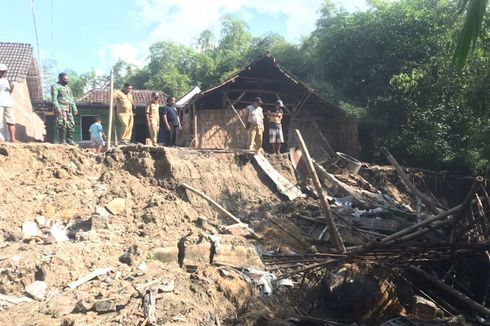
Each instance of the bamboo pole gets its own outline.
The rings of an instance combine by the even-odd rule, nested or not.
[[[458,291],[446,284],[439,281],[438,279],[419,268],[414,266],[410,266],[409,269],[414,272],[421,276],[428,281],[432,283],[448,294],[469,306],[480,313],[486,317],[490,317],[490,310]]]
[[[215,207],[225,215],[237,223],[241,224],[242,225],[246,225],[246,224],[232,214],[222,206],[205,194],[197,189],[185,183],[182,183],[182,186],[198,195],[207,201]],[[255,238],[260,239],[260,236],[253,231],[250,227],[246,226],[247,229]]]
[[[113,125],[113,115],[114,117],[113,108],[113,82],[114,80],[113,71],[111,68],[110,77],[110,95],[109,120],[107,146],[108,149],[111,148],[112,133]]]
[[[389,162],[392,164],[399,175],[402,182],[407,189],[414,197],[419,198],[423,201],[426,206],[434,213],[439,213],[440,211],[437,206],[433,199],[430,198],[415,187],[415,186],[410,180],[399,164],[389,151],[384,147],[380,148],[381,152],[385,155]]]
[[[198,123],[197,110],[195,102],[192,104],[193,120],[193,147],[196,148],[198,147]]]
[[[316,130],[317,130],[318,134],[323,141],[326,147],[328,153],[331,158],[333,158],[337,157],[337,154],[333,149],[324,135],[316,122],[317,121],[311,120],[312,123]]]
[[[243,121],[241,117],[228,96],[228,95],[224,90],[223,93],[228,104],[235,113],[241,123],[244,128],[246,128],[246,124]],[[245,95],[245,92],[243,92],[242,95],[240,95],[239,99]]]
[[[312,180],[321,203],[321,207],[325,217],[330,235],[338,251],[345,254],[346,250],[343,241],[339,232],[333,220],[332,215],[328,201],[324,193],[319,179],[312,161],[308,150],[300,132],[298,129],[295,129],[295,133],[302,150],[310,176]]]
[[[423,221],[393,234],[382,239],[377,244],[383,244],[393,240],[409,234],[413,231],[418,230],[427,225],[431,223],[442,219],[448,216],[456,213],[460,211],[462,204],[454,207],[447,211],[441,213],[437,215]]]

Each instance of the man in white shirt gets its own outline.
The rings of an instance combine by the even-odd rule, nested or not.
[[[254,100],[252,105],[247,106],[247,119],[248,141],[248,149],[258,151],[261,149],[263,140],[264,125],[263,121],[264,119],[263,110],[261,106],[263,102],[260,97],[256,97]]]
[[[15,135],[15,120],[13,114],[13,102],[11,94],[12,94],[15,85],[6,78],[6,74],[8,69],[5,64],[0,63],[0,142],[4,141],[4,125],[7,125],[10,137],[10,141],[15,143],[19,141],[17,141]]]

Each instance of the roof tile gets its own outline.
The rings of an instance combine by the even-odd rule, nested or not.
[[[105,89],[93,89],[85,94],[77,100],[77,104],[90,104],[109,105],[110,97],[110,91]],[[155,92],[159,93],[163,104],[167,95],[162,92],[150,90],[132,90],[133,98],[135,106],[145,106],[150,102],[152,93]]]
[[[33,58],[33,47],[29,44],[4,42],[0,42],[0,63],[6,64],[8,68],[7,77],[10,81],[17,82],[23,82],[28,75],[29,69],[31,65]]]

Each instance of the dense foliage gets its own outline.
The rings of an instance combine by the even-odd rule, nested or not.
[[[124,62],[118,62],[114,68],[117,87],[124,81],[130,81],[138,88],[156,89],[179,97],[197,85],[205,89],[221,81],[258,56],[268,51],[287,68],[345,111],[359,118],[364,159],[379,160],[377,148],[387,145],[401,162],[426,168],[479,173],[484,173],[490,163],[490,94],[488,88],[490,81],[490,36],[488,19],[484,20],[474,47],[461,71],[455,68],[453,53],[464,22],[458,1],[442,0],[408,0],[392,1],[372,0],[370,10],[351,13],[336,9],[331,3],[326,3],[319,17],[316,30],[299,44],[292,44],[276,34],[253,38],[245,22],[231,16],[223,16],[221,33],[217,36],[208,30],[201,32],[193,48],[164,41],[151,46],[147,64],[141,69]],[[87,78],[85,88],[95,81]]]

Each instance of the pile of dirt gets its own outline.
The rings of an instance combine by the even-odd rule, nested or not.
[[[180,184],[185,182],[199,189],[223,205],[231,212],[245,221],[258,224],[265,207],[280,204],[280,199],[271,187],[263,183],[250,161],[252,156],[241,154],[200,152],[188,149],[168,149],[137,146],[119,148],[102,155],[82,151],[78,148],[43,144],[2,145],[0,153],[0,179],[3,189],[0,206],[0,294],[18,297],[24,296],[28,286],[36,281],[45,282],[47,287],[44,299],[22,304],[0,306],[0,320],[9,325],[43,325],[138,324],[143,320],[142,295],[137,288],[155,279],[173,283],[175,287],[171,292],[159,293],[156,302],[156,313],[158,324],[179,323],[210,325],[237,318],[246,304],[256,295],[252,286],[233,273],[222,274],[217,267],[206,266],[191,273],[177,264],[177,257],[164,263],[152,258],[156,248],[170,248],[173,255],[177,256],[177,244],[184,235],[191,233],[218,234],[221,227],[233,222],[223,220],[207,202],[192,193],[187,194]],[[73,289],[66,289],[67,284],[99,268],[112,268],[111,272]],[[56,223],[67,229],[69,241],[57,242],[48,232]],[[40,234],[28,237],[21,231],[25,222],[37,225]],[[115,198],[124,206],[115,214],[110,214],[106,209]],[[109,300],[112,306],[101,312],[96,303]]]
[[[307,178],[308,173],[294,168],[287,155],[265,155],[271,167],[263,168],[253,154],[241,151],[217,151],[135,145],[119,147],[103,154],[95,154],[76,147],[44,144],[2,145],[0,149],[0,181],[4,190],[0,201],[0,318],[5,325],[300,325],[308,321],[312,325],[326,324],[317,318],[339,321],[376,323],[413,313],[415,304],[427,310],[432,319],[439,313],[432,302],[416,297],[412,287],[400,281],[402,269],[377,263],[377,255],[388,258],[397,252],[378,250],[372,245],[384,237],[416,223],[417,200],[409,195],[393,169],[382,167],[363,167],[358,175],[329,173],[320,164],[315,165],[330,203],[331,211],[349,254],[367,246],[366,258],[358,257],[345,264],[347,257],[334,250],[316,191]],[[431,194],[434,189],[424,183],[424,176],[410,173],[412,180],[424,193]],[[236,223],[200,195],[200,191],[244,223]],[[280,193],[297,186],[297,198],[290,200]],[[279,185],[271,174],[272,167],[283,177]],[[430,235],[418,239],[430,244]]]

